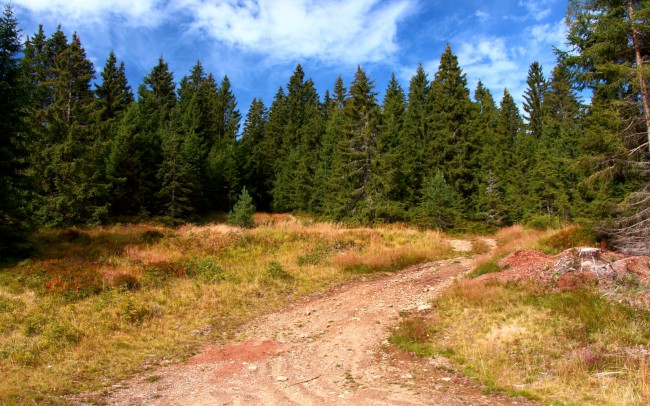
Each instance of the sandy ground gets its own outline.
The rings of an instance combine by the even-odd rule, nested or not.
[[[426,312],[430,309],[429,301],[452,283],[454,279],[471,268],[473,260],[462,257],[455,259],[424,264],[378,278],[354,282],[297,303],[281,311],[259,318],[244,326],[241,331],[242,341],[221,345],[206,345],[202,352],[184,364],[162,367],[155,372],[133,378],[111,393],[85,397],[95,403],[117,405],[306,405],[336,404],[369,405],[457,405],[534,404],[527,400],[509,398],[502,394],[484,394],[481,385],[457,373],[446,359],[418,359],[388,345],[389,330],[398,323],[401,311]]]

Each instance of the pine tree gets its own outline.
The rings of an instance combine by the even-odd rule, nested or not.
[[[508,208],[508,216],[505,221],[509,224],[522,220],[530,204],[527,191],[527,174],[531,166],[531,161],[534,155],[534,137],[522,134],[523,126],[523,121],[514,100],[506,88],[500,105],[499,114],[495,131],[496,135],[495,154],[496,161],[494,174],[498,183],[502,184],[504,189],[504,200]]]
[[[383,173],[386,184],[386,211],[385,216],[391,220],[404,219],[404,208],[401,201],[408,193],[405,189],[403,181],[400,177],[406,170],[400,170],[402,163],[399,156],[399,149],[401,145],[406,109],[406,103],[404,91],[397,81],[393,72],[387,88],[381,109],[381,125],[378,143],[378,150],[384,164]]]
[[[19,59],[22,48],[17,20],[14,16],[12,6],[6,5],[0,20],[0,191],[0,259],[9,254],[14,254],[25,248],[26,235],[30,228],[30,222],[28,214],[28,180],[24,174],[27,164],[26,136],[28,136],[24,113],[29,101],[26,91],[28,87],[22,76],[21,64]]]
[[[564,63],[561,61],[554,69],[546,90],[542,107],[544,114],[544,123],[542,135],[539,141],[534,167],[545,168],[544,180],[535,176],[534,181],[545,182],[551,182],[558,185],[558,191],[566,195],[554,200],[562,204],[560,206],[543,203],[537,207],[547,207],[547,213],[565,218],[583,216],[580,197],[577,192],[577,187],[582,180],[574,162],[580,157],[580,144],[583,137],[582,132],[583,118],[580,103],[572,87],[570,73]],[[547,192],[533,181],[532,187],[543,193]],[[545,200],[535,196],[538,201]],[[568,207],[563,201],[567,199]]]
[[[183,77],[180,83],[179,93],[180,125],[179,130],[183,135],[185,152],[198,173],[198,177],[192,198],[192,206],[200,212],[204,212],[217,206],[220,199],[220,186],[213,176],[209,154],[217,144],[224,130],[218,126],[223,120],[223,112],[219,109],[218,88],[212,75],[206,75],[200,62],[198,61],[188,76]]]
[[[252,198],[245,187],[244,187],[232,210],[228,216],[228,223],[234,225],[246,228],[251,228],[255,226],[254,219],[255,208]]]
[[[429,80],[423,66],[419,64],[415,74],[410,81],[403,127],[397,151],[399,165],[396,169],[396,183],[400,185],[402,200],[408,205],[414,205],[422,182],[422,175],[427,149],[427,137],[429,125],[429,118],[431,111]]]
[[[225,75],[217,92],[215,117],[216,121],[217,137],[211,148],[208,158],[208,171],[210,179],[218,188],[213,198],[215,202],[215,208],[226,210],[233,206],[240,183],[240,177],[237,159],[237,138],[239,130],[241,115],[237,108],[236,99],[232,91],[229,79]]]
[[[87,58],[78,36],[74,34],[69,45],[63,33],[59,28],[46,43],[50,59],[45,85],[50,89],[51,104],[44,110],[44,122],[40,132],[46,136],[38,155],[45,163],[40,170],[39,191],[43,199],[38,215],[45,225],[67,225],[82,222],[97,223],[104,220],[108,212],[107,195],[110,187],[102,175],[102,146],[99,130],[94,119],[96,106],[90,82],[94,77],[94,67]]]
[[[426,150],[428,154],[425,166],[426,170],[432,172],[440,169],[449,183],[465,202],[464,208],[469,209],[471,200],[475,197],[478,187],[478,182],[476,178],[479,168],[478,156],[479,144],[477,137],[471,126],[474,108],[470,99],[466,76],[459,67],[456,55],[452,51],[448,44],[441,57],[439,68],[431,85],[429,96],[431,103],[431,112],[427,137],[427,145]]]
[[[527,80],[527,87],[524,93],[524,98],[523,109],[526,114],[524,117],[527,123],[528,132],[538,140],[541,136],[543,125],[543,112],[542,108],[543,100],[547,83],[544,77],[541,65],[537,62],[533,62],[529,68]]]
[[[479,80],[475,94],[475,99],[478,112],[475,117],[472,127],[481,134],[479,141],[480,151],[479,156],[480,174],[477,200],[473,217],[491,227],[499,227],[503,225],[506,218],[507,208],[503,200],[504,192],[504,179],[505,169],[503,159],[506,146],[504,139],[496,130],[499,117],[499,110],[496,106],[491,93]]]
[[[253,98],[247,114],[240,144],[240,158],[242,161],[242,182],[247,185],[250,185],[250,192],[256,201],[261,202],[260,208],[264,210],[270,209],[270,191],[267,186],[270,178],[272,177],[272,168],[267,164],[266,157],[271,152],[264,149],[264,144],[266,133],[266,126],[268,119],[268,112],[261,99]]]
[[[603,206],[599,211],[605,215],[612,212],[611,203],[623,199],[629,191],[636,189],[633,205],[623,205],[623,211],[627,212],[612,229],[613,241],[618,247],[641,253],[650,252],[647,242],[650,235],[650,227],[647,227],[650,210],[650,180],[650,96],[648,92],[648,65],[644,58],[647,53],[648,24],[650,17],[650,4],[647,0],[585,1],[571,0],[566,17],[570,27],[566,41],[573,47],[571,55],[567,55],[566,61],[572,69],[581,88],[590,87],[594,93],[585,130],[587,137],[595,141],[590,143],[593,148],[590,152],[593,156],[600,152],[599,179],[590,178],[594,207]],[[600,191],[594,189],[599,183]]]
[[[437,171],[434,176],[425,177],[422,188],[421,195],[421,200],[417,206],[413,218],[416,223],[421,226],[434,228],[440,230],[444,230],[453,227],[458,220],[459,214],[457,207],[458,199],[452,187],[448,186],[441,171]]]
[[[160,146],[158,142],[158,137],[153,138],[150,132],[145,127],[147,121],[143,118],[142,107],[139,103],[134,103],[125,113],[117,126],[116,135],[111,143],[106,164],[107,177],[112,181],[112,202],[111,209],[113,215],[145,215],[153,212],[157,207],[154,196],[160,187],[156,176]]]
[[[340,75],[334,83],[334,95],[327,106],[325,129],[323,134],[318,152],[317,167],[314,174],[314,183],[315,187],[312,193],[310,204],[311,210],[318,214],[327,214],[336,209],[336,204],[332,204],[335,200],[339,190],[340,184],[334,180],[333,169],[335,165],[335,160],[336,150],[339,143],[344,132],[345,118],[343,110],[348,97],[347,90]]]
[[[318,95],[311,79],[305,80],[305,74],[299,64],[288,82],[286,96],[284,100],[287,121],[282,130],[282,140],[276,165],[276,177],[272,192],[274,209],[278,211],[295,210],[308,211],[314,189],[314,172],[317,165],[317,153],[320,141],[324,128],[321,108]]]
[[[139,90],[139,99],[148,99],[147,104],[151,110],[152,118],[152,129],[162,129],[169,119],[170,114],[177,102],[173,72],[169,71],[169,66],[164,60],[163,56],[160,56],[157,64],[143,80],[145,87],[141,86]]]
[[[350,90],[350,94],[344,109],[345,120],[343,136],[336,149],[335,166],[333,170],[333,181],[341,183],[336,201],[331,202],[330,212],[336,219],[349,219],[365,223],[372,222],[383,218],[386,212],[387,204],[386,193],[388,189],[385,173],[386,168],[378,147],[380,129],[379,125],[380,113],[374,89],[374,82],[368,78],[364,70],[358,67]]]
[[[188,156],[185,144],[187,140],[180,131],[180,112],[178,107],[172,111],[169,125],[161,131],[163,161],[159,168],[157,175],[161,184],[161,188],[156,194],[162,205],[165,214],[173,218],[185,218],[195,209],[192,203],[192,197],[195,192],[197,173],[196,169]]]
[[[96,85],[95,93],[100,106],[99,108],[100,120],[105,123],[115,120],[119,120],[134,100],[133,92],[126,78],[124,62],[120,63],[119,68],[117,65],[117,59],[114,52],[111,51],[101,74],[102,80],[101,85]]]

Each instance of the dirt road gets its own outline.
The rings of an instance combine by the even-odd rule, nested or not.
[[[441,360],[418,360],[402,352],[388,349],[387,339],[391,328],[396,325],[402,311],[427,311],[430,300],[453,282],[454,278],[471,268],[472,262],[469,258],[458,258],[413,267],[378,279],[359,281],[338,288],[328,294],[302,301],[280,312],[267,315],[248,324],[241,331],[244,341],[223,345],[208,345],[203,352],[181,365],[164,367],[155,372],[155,378],[137,377],[125,384],[126,388],[101,398],[100,403],[120,405],[146,404],[161,405],[314,405],[329,404],[378,405],[411,405],[434,404],[446,405],[531,404],[527,400],[507,398],[503,395],[484,395],[480,385],[447,368],[439,368]]]

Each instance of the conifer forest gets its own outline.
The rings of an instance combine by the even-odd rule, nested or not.
[[[215,212],[230,212],[245,188],[258,211],[305,213],[332,221],[365,224],[404,222],[441,230],[482,231],[518,223],[542,226],[576,221],[592,225],[611,246],[642,253],[650,252],[650,188],[649,107],[650,2],[633,0],[570,0],[567,12],[567,51],[557,51],[557,62],[548,78],[539,63],[531,61],[521,110],[508,91],[493,95],[481,82],[472,90],[451,46],[443,51],[437,71],[428,73],[421,64],[406,88],[393,75],[386,89],[379,89],[361,65],[350,84],[340,78],[322,95],[300,64],[271,100],[254,99],[243,117],[228,77],[213,77],[198,61],[190,72],[173,73],[162,55],[139,84],[127,83],[124,61],[111,51],[98,73],[86,54],[81,38],[58,29],[48,36],[42,25],[36,33],[23,33],[10,5],[5,5],[0,24],[0,250],[10,253],[22,249],[25,238],[35,227],[62,227],[162,217],[172,221],[195,221]]]

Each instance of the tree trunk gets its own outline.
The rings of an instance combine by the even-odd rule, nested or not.
[[[643,60],[641,53],[638,35],[638,31],[636,25],[636,18],[633,0],[628,0],[629,15],[631,24],[633,44],[635,49],[637,69],[637,75],[639,80],[643,106],[644,110],[646,125],[648,145],[648,148],[650,152],[650,104],[648,90],[643,74]]]

